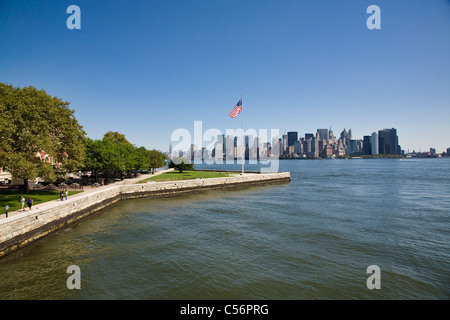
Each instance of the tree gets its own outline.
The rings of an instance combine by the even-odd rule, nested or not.
[[[39,176],[52,182],[67,172],[74,170],[81,165],[85,154],[85,133],[75,117],[73,110],[69,109],[69,104],[56,97],[52,97],[43,90],[38,90],[32,86],[22,88],[0,83],[0,107],[2,120],[0,124],[0,164],[17,179],[23,179],[25,192],[29,191],[28,181]]]
[[[125,143],[129,144],[131,143],[127,140],[125,135],[118,132],[114,132],[110,131],[106,133],[105,133],[103,137],[104,140],[108,140],[114,143]]]
[[[149,151],[142,147],[136,147],[126,140],[125,135],[115,132],[109,132],[104,135],[103,140],[94,140],[88,139],[86,146],[87,151],[86,152],[85,170],[90,170],[97,180],[97,173],[101,173],[108,177],[118,176],[123,180],[125,171],[130,178],[132,170],[149,169]]]
[[[152,174],[154,174],[156,168],[164,167],[166,164],[166,156],[162,153],[156,150],[153,150],[149,151],[149,167],[151,170]]]
[[[178,173],[182,173],[183,171],[192,170],[193,170],[194,166],[194,164],[189,161],[190,160],[184,157],[175,157],[173,158],[172,158],[168,166],[170,168],[174,168],[180,172]]]

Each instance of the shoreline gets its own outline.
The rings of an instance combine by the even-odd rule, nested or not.
[[[0,260],[44,238],[48,235],[74,224],[107,207],[121,200],[137,198],[155,198],[170,197],[216,189],[225,189],[290,182],[290,172],[280,173],[246,173],[242,175],[230,177],[173,181],[167,182],[150,182],[139,184],[135,184],[131,181],[121,184],[99,187],[75,195],[64,201],[55,200],[40,204],[34,209],[21,212],[0,221]]]

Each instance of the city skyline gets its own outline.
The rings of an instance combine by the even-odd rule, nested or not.
[[[6,0],[0,2],[0,41],[8,46],[0,52],[0,81],[21,87],[33,86],[70,103],[70,107],[90,138],[99,139],[108,131],[119,131],[137,146],[166,151],[173,131],[179,128],[192,129],[194,121],[202,120],[205,127],[236,129],[240,127],[240,119],[231,119],[228,114],[242,94],[243,100],[244,128],[279,129],[280,133],[293,131],[315,132],[316,128],[352,128],[354,136],[361,137],[381,128],[397,128],[403,150],[427,150],[434,148],[441,153],[450,147],[450,133],[446,124],[450,114],[450,60],[450,3],[446,1],[346,1],[337,3],[332,1],[242,1],[232,0],[220,2],[188,1],[142,2],[77,0],[72,3],[82,9],[80,30],[68,30],[66,22],[70,15],[66,11],[70,4],[57,1],[18,1]],[[381,30],[367,29],[367,7],[373,4],[381,7]]]
[[[402,150],[396,128],[382,129],[375,131],[361,139],[354,136],[351,127],[348,131],[344,128],[338,135],[330,128],[328,129],[318,128],[315,133],[306,133],[301,137],[297,131],[287,132],[281,135],[272,135],[268,138],[264,133],[265,140],[254,130],[255,136],[247,133],[237,135],[221,133],[215,136],[211,136],[208,146],[205,146],[203,139],[193,139],[201,145],[191,143],[177,144],[174,148],[170,142],[168,156],[184,156],[194,160],[210,159],[223,160],[239,160],[244,156],[246,160],[264,159],[284,157],[291,158],[332,158],[346,156],[364,156],[393,155],[397,156],[421,153],[414,150]],[[422,153],[429,154],[433,156],[439,154],[434,147]],[[442,153],[447,156],[450,148],[446,148]]]

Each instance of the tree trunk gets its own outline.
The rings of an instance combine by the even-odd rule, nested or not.
[[[29,193],[30,189],[28,181],[28,179],[24,179],[24,183],[22,187],[23,192],[25,193]]]

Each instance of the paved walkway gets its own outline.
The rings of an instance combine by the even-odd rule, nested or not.
[[[136,178],[126,179],[122,181],[118,181],[111,183],[107,185],[95,187],[89,186],[84,186],[82,192],[70,196],[69,199],[75,198],[85,194],[98,191],[104,189],[119,185],[135,184],[135,183],[148,178],[165,173],[166,172],[172,171],[175,169],[158,170],[153,174],[142,174]],[[60,198],[55,200],[49,201],[42,203],[33,205],[31,212],[36,212],[37,213],[48,207],[56,205],[61,202]],[[30,210],[25,203],[25,211],[18,210],[9,212],[8,215],[8,219],[14,216],[24,212],[28,213]],[[0,208],[1,212],[0,216],[0,220],[7,219],[4,213],[4,208]]]

